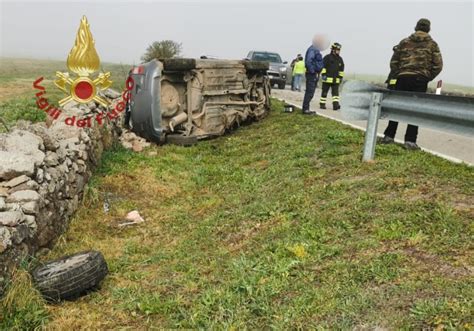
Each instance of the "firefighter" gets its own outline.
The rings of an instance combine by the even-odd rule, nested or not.
[[[344,73],[344,63],[342,57],[339,55],[342,45],[336,42],[331,47],[331,53],[325,56],[323,60],[324,64],[324,67],[321,72],[322,80],[322,92],[320,100],[320,109],[326,109],[326,105],[327,95],[330,88],[331,90],[333,105],[333,110],[337,110],[340,109],[339,85],[342,81]]]
[[[391,71],[396,77],[395,90],[419,92],[426,92],[427,88],[428,82],[433,80],[441,71],[443,66],[442,58],[439,47],[429,34],[431,25],[428,19],[422,18],[417,23],[415,27],[415,33],[404,39],[394,48],[394,52],[390,63]],[[405,136],[405,148],[411,150],[420,149],[416,143],[418,132],[418,127],[412,124],[408,124]],[[393,143],[398,125],[397,121],[390,121],[384,133],[383,143]]]
[[[320,99],[320,109],[326,109],[326,102],[329,89],[331,88],[332,99],[333,105],[333,110],[339,110],[340,108],[339,86],[342,81],[344,74],[344,63],[342,57],[339,55],[342,45],[336,42],[331,45],[331,53],[325,56],[323,60],[324,66],[321,72],[322,82],[322,93]]]

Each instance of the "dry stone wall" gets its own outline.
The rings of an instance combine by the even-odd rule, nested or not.
[[[33,256],[40,250],[50,248],[58,237],[67,228],[69,220],[81,201],[85,185],[88,181],[94,168],[98,165],[104,150],[112,145],[120,133],[120,118],[105,121],[102,125],[92,122],[92,128],[80,128],[66,125],[64,121],[65,117],[75,115],[79,117],[93,116],[106,110],[92,102],[86,105],[68,105],[61,117],[47,127],[47,123],[37,123],[19,122],[11,132],[0,134],[0,282],[2,284],[12,267],[28,256]],[[111,90],[105,94],[110,99],[116,99],[121,95]]]

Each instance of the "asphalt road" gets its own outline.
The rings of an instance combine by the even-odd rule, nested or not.
[[[451,161],[459,163],[463,162],[473,166],[474,164],[474,139],[470,137],[466,136],[457,135],[425,128],[420,128],[419,130],[417,143],[423,150],[447,159]],[[319,86],[311,104],[311,110],[315,110],[321,115],[336,120],[365,131],[366,125],[366,121],[348,121],[342,118],[340,112],[332,111],[332,104],[330,101],[330,93],[328,97],[327,110],[319,110],[319,98],[321,91]],[[284,100],[289,103],[301,108],[304,92],[295,92],[288,89],[288,86],[286,90],[272,89],[272,96]],[[406,123],[400,123],[398,129],[395,139],[399,142],[403,142],[406,129]],[[388,121],[380,119],[378,129],[379,134],[382,135],[387,125]]]

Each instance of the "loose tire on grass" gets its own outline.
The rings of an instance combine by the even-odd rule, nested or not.
[[[33,280],[37,288],[46,300],[56,302],[65,299],[74,299],[89,290],[97,288],[99,284],[108,273],[108,268],[105,260],[102,254],[97,251],[88,251],[79,253],[48,262],[34,270],[32,274]]]

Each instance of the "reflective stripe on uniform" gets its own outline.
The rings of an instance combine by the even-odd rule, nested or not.
[[[328,98],[322,97],[320,97],[320,103],[326,103],[326,99]]]
[[[389,81],[389,85],[395,85],[397,81],[397,79],[390,79]]]
[[[334,101],[339,101],[340,99],[340,97],[338,96],[333,96],[332,99]]]
[[[339,84],[340,82],[340,78],[336,78],[336,84]]]
[[[327,72],[326,68],[323,68],[321,72],[321,75],[325,74]]]
[[[340,71],[339,74],[340,77],[344,77],[344,72],[342,71]]]
[[[326,79],[323,79],[323,82],[328,83],[333,83],[333,78],[331,77],[326,77]]]

